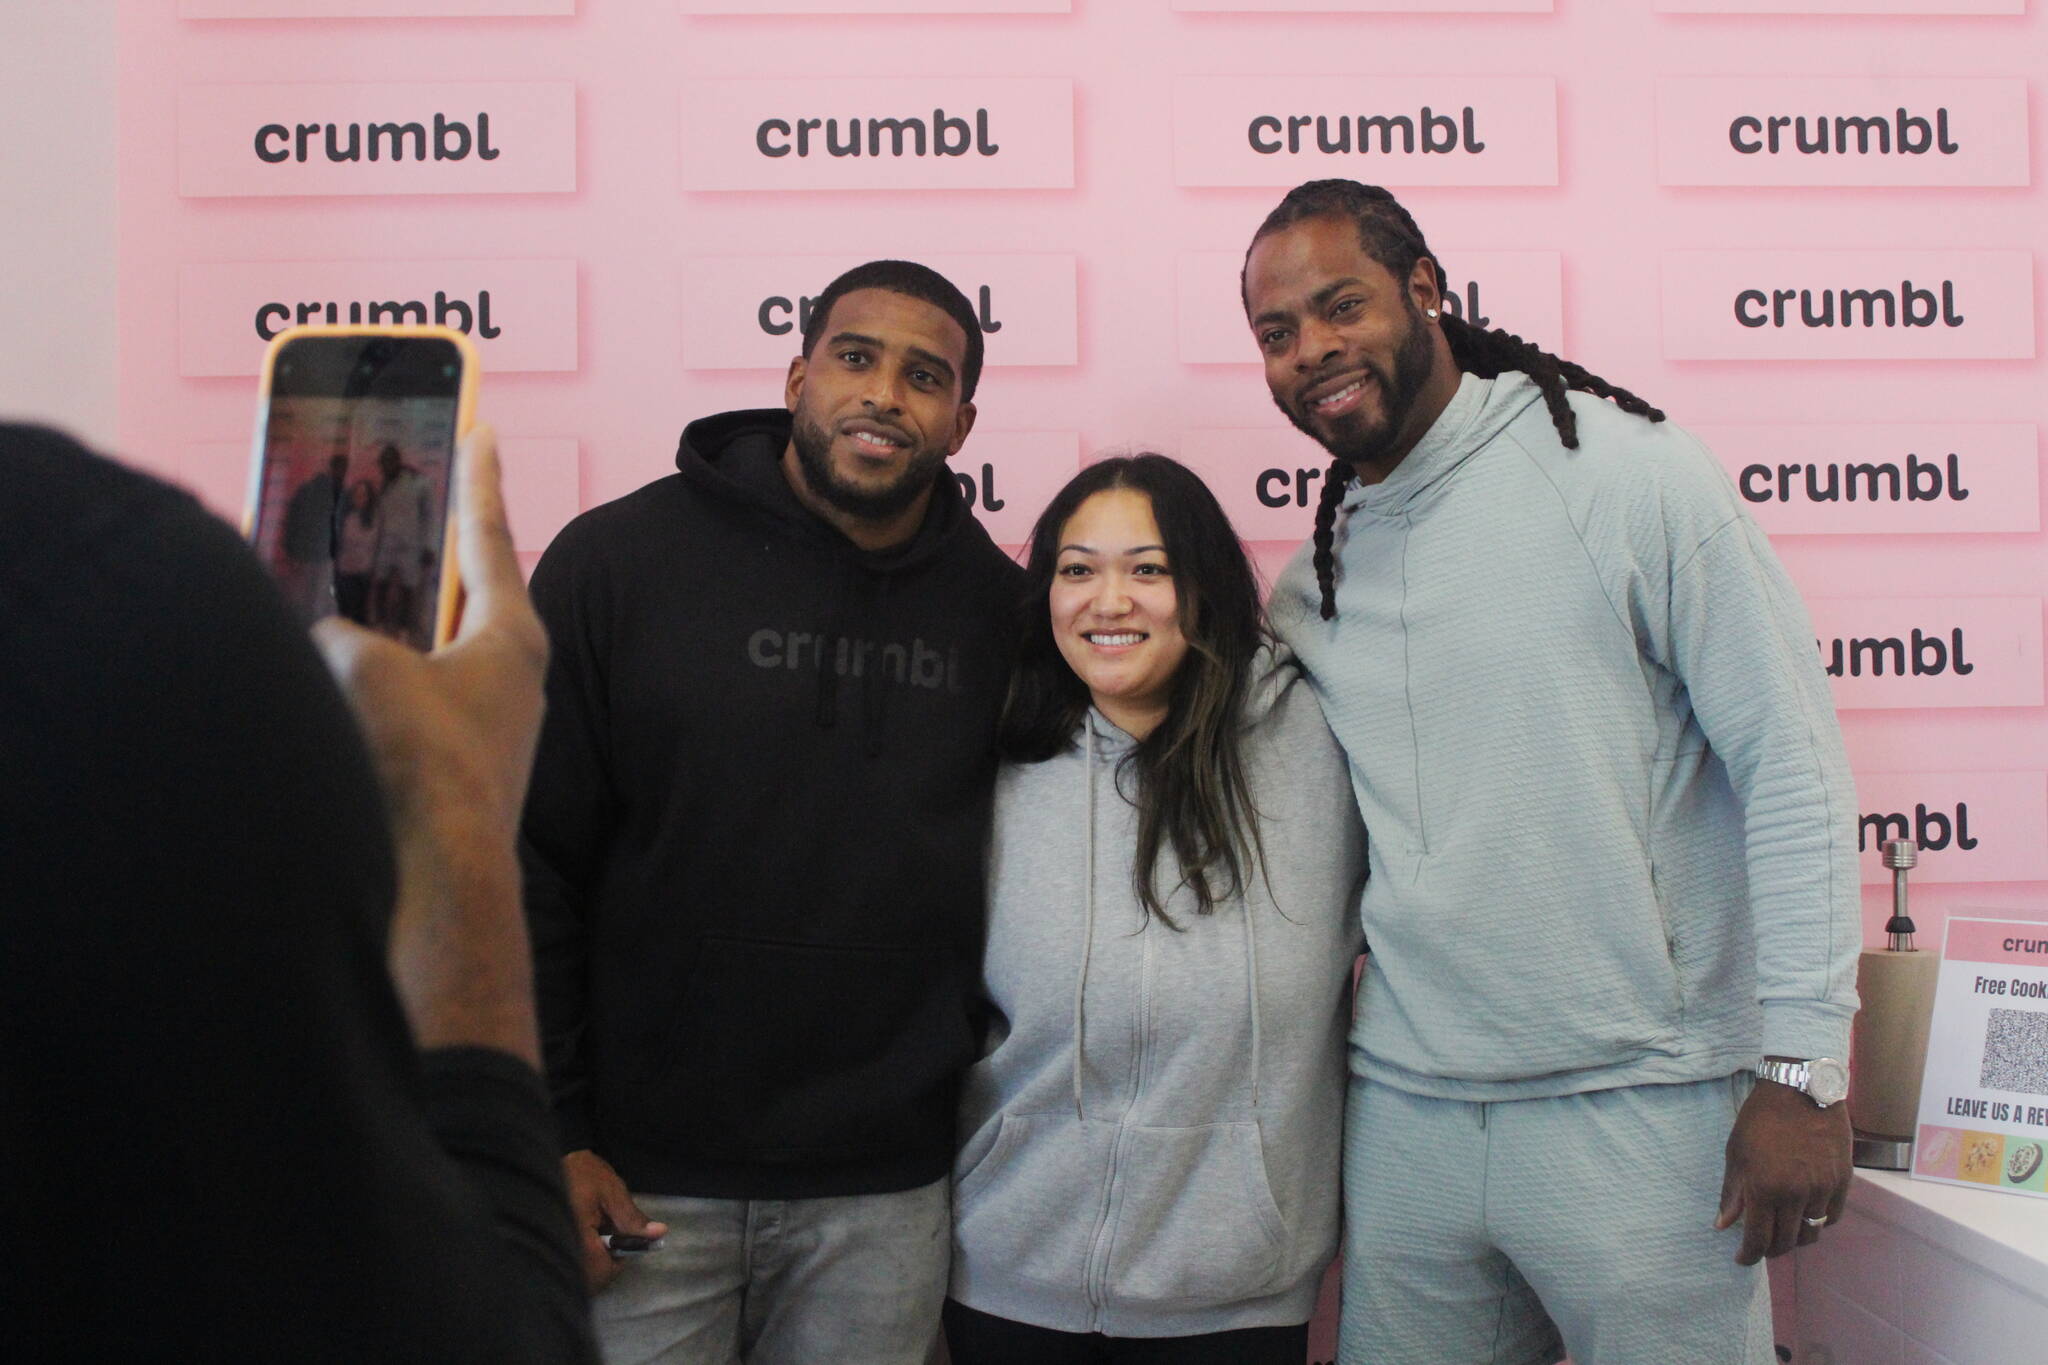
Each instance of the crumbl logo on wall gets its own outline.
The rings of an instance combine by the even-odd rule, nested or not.
[[[576,0],[180,0],[179,15],[186,19],[419,18],[570,15],[576,13]]]
[[[1561,256],[1558,252],[1443,249],[1443,263],[1447,278],[1446,311],[1479,327],[1502,327],[1555,354],[1563,351]],[[1177,260],[1179,359],[1185,364],[1260,364],[1262,359],[1243,312],[1240,281],[1243,256],[1241,252],[1183,252]]]
[[[1260,428],[1200,429],[1181,431],[1178,459],[1201,476],[1220,501],[1238,534],[1247,541],[1298,542],[1312,533],[1314,513],[1331,459],[1315,442],[1281,422],[1276,413],[1274,426]]]
[[[288,327],[300,324],[369,323],[441,324],[467,333],[476,344],[487,372],[573,371],[578,368],[577,262],[573,260],[514,260],[506,261],[394,261],[272,262],[185,265],[179,271],[179,373],[192,378],[259,374],[266,341]]]
[[[680,311],[683,333],[683,365],[690,369],[784,369],[801,350],[801,335],[815,298],[834,277],[873,256],[852,253],[832,256],[693,257],[682,261]],[[1078,314],[1075,256],[1059,254],[922,255],[896,250],[934,269],[960,288],[974,308],[988,365],[1074,365],[1077,360]]]
[[[1657,82],[1659,183],[1680,186],[2024,186],[2030,181],[2027,86],[2023,79],[1873,78],[1670,78]]]
[[[977,428],[949,462],[948,469],[967,504],[998,546],[1013,548],[1026,544],[1036,516],[1081,466],[1079,433],[1074,431],[984,431]]]
[[[1691,427],[1726,468],[1751,516],[1770,534],[1910,534],[2030,532],[2040,530],[2038,432],[2034,424],[1963,424],[1735,425]]]
[[[2035,355],[2032,256],[2026,251],[1736,251],[1666,251],[1662,263],[1663,342],[1665,358],[1686,360],[2026,359]]]
[[[839,14],[1026,14],[1071,12],[1072,0],[680,0],[681,12],[687,15],[734,15],[773,14],[812,15]]]
[[[2037,596],[1927,599],[1813,599],[1808,602],[1822,666],[1830,680],[1838,709],[2000,706],[2040,706],[2043,702],[2043,648],[2042,601]]]
[[[1667,13],[1698,14],[1971,15],[2015,15],[2025,13],[2026,0],[1657,0],[1656,10]]]
[[[875,189],[1068,188],[1073,186],[1073,82],[1054,78],[945,78],[941,79],[719,79],[682,82],[682,185],[692,191]]]
[[[1881,844],[1887,840],[1905,838],[1919,843],[1921,859],[1911,875],[1916,882],[2048,881],[2048,772],[2023,770],[1999,772],[1856,772],[1859,864],[1862,884],[1890,884],[1893,875],[1881,863]]]
[[[178,139],[179,194],[188,197],[308,195],[505,193],[572,191],[576,184],[575,86],[565,82],[462,84],[243,84],[186,86],[179,94]]]
[[[1189,76],[1174,80],[1175,183],[1185,186],[1292,186],[1308,179],[1338,176],[1393,186],[1482,185],[1555,185],[1558,178],[1556,91],[1551,77],[1421,77],[1363,75],[1326,77]]]

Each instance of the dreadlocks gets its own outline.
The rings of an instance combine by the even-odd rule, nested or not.
[[[1631,393],[1504,330],[1479,328],[1445,311],[1438,320],[1458,369],[1486,379],[1508,371],[1522,371],[1537,385],[1564,447],[1574,449],[1578,446],[1575,417],[1566,399],[1566,390],[1576,390],[1614,401],[1623,411],[1660,423],[1665,413]],[[1304,221],[1323,218],[1349,219],[1356,224],[1363,249],[1399,280],[1406,280],[1419,259],[1431,260],[1440,296],[1448,285],[1439,257],[1431,250],[1411,216],[1387,190],[1349,180],[1331,179],[1308,182],[1292,190],[1264,221],[1253,237],[1252,247],[1268,235]],[[1347,461],[1335,458],[1325,476],[1315,518],[1313,562],[1321,595],[1321,618],[1335,618],[1334,518],[1353,471]]]

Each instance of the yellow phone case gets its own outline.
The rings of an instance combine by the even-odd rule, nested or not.
[[[473,427],[481,369],[477,350],[468,335],[446,326],[422,324],[306,324],[280,331],[268,344],[261,367],[258,408],[242,525],[245,540],[253,534],[255,512],[261,495],[269,403],[275,364],[283,348],[300,338],[369,336],[442,339],[454,344],[462,358],[455,432],[458,443]],[[462,589],[457,562],[457,523],[459,479],[451,472],[435,618],[435,647],[447,644],[455,632],[462,603]]]

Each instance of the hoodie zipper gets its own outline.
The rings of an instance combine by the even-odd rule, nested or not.
[[[1143,1090],[1149,1054],[1150,991],[1153,961],[1149,923],[1140,934],[1140,974],[1131,1076],[1110,1157],[1102,1209],[1091,1248],[1084,1288],[1091,1307],[1091,1331],[1104,1330],[1104,1312],[1109,1296],[1110,1263],[1115,1245],[1115,1232],[1124,1191],[1119,1176],[1132,1135],[1138,1098]]]

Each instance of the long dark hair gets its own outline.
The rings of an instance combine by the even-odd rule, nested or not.
[[[1091,702],[1089,690],[1062,657],[1053,636],[1048,607],[1063,528],[1088,497],[1111,489],[1132,489],[1149,499],[1176,590],[1178,623],[1189,650],[1172,681],[1167,717],[1127,755],[1118,769],[1118,789],[1139,811],[1133,887],[1145,912],[1178,929],[1165,910],[1155,871],[1162,847],[1170,845],[1200,914],[1212,914],[1218,902],[1241,893],[1263,853],[1240,740],[1243,706],[1255,654],[1268,637],[1255,576],[1245,550],[1213,493],[1195,473],[1165,455],[1145,453],[1102,460],[1085,468],[1054,497],[1031,531],[1018,661],[1001,721],[1000,740],[1006,758],[1037,763],[1069,750]]]
[[[1439,296],[1448,286],[1441,262],[1406,209],[1386,189],[1344,179],[1310,181],[1291,190],[1259,227],[1245,256],[1266,236],[1307,220],[1332,217],[1355,223],[1365,252],[1405,284],[1419,259],[1431,260]],[[1477,327],[1445,310],[1437,319],[1458,369],[1487,379],[1508,371],[1523,371],[1538,387],[1564,447],[1577,449],[1576,419],[1564,395],[1572,389],[1611,400],[1624,411],[1660,423],[1666,414],[1635,395],[1505,330]],[[1334,618],[1334,518],[1354,471],[1347,461],[1334,459],[1324,479],[1314,525],[1314,566],[1321,595],[1322,619]]]

